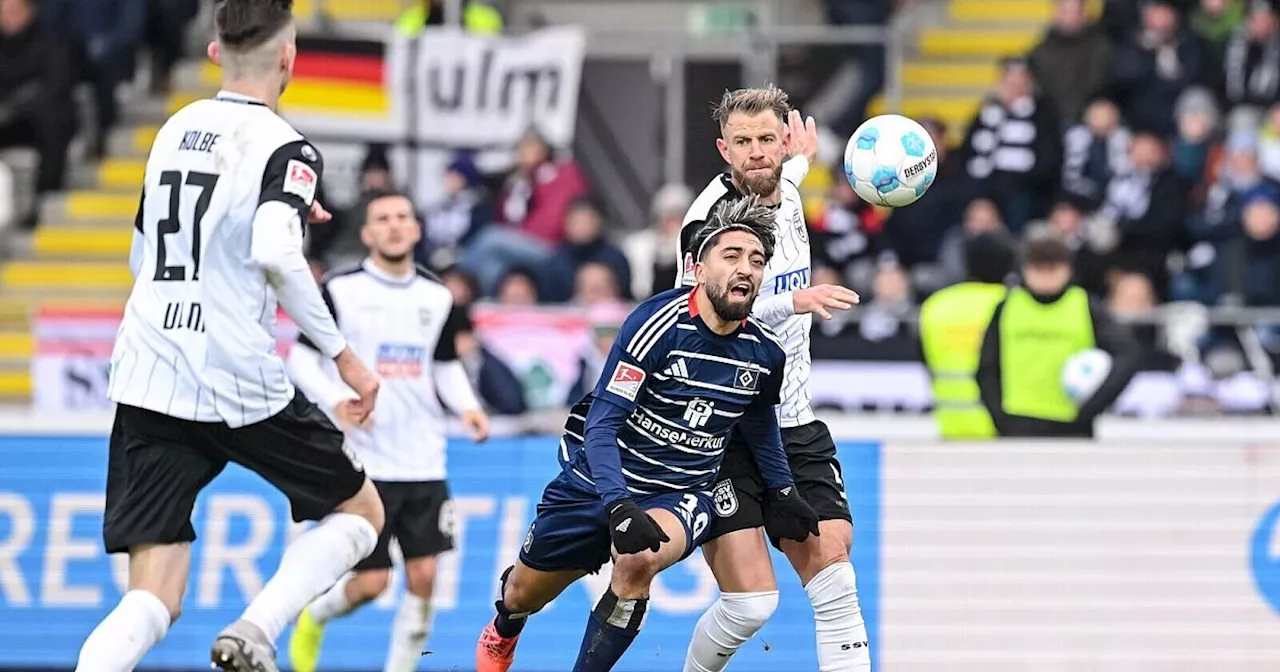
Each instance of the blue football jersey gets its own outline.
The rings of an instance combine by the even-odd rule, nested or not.
[[[682,287],[659,294],[638,306],[624,322],[594,391],[571,409],[559,451],[563,467],[594,486],[585,450],[585,420],[593,404],[611,403],[627,415],[616,439],[627,489],[631,494],[652,494],[683,490],[707,490],[712,485],[733,428],[745,414],[774,414],[780,393],[786,357],[776,334],[750,317],[735,332],[722,336],[711,331],[698,315],[692,287]]]

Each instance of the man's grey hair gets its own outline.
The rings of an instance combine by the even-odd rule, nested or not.
[[[757,88],[743,88],[735,90],[726,90],[719,103],[714,106],[712,116],[722,130],[731,114],[738,113],[753,116],[765,112],[772,112],[779,118],[780,122],[785,123],[787,114],[791,111],[788,94],[773,84]]]
[[[763,248],[766,263],[773,257],[776,244],[775,211],[771,208],[760,204],[758,196],[753,195],[722,202],[715,207],[707,221],[694,233],[691,247],[695,252],[697,261],[703,261],[707,253],[715,247],[721,235],[729,231],[744,231],[758,237]]]

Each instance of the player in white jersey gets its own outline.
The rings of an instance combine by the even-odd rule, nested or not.
[[[196,495],[232,461],[257,473],[289,497],[294,519],[320,521],[286,548],[278,569],[238,620],[217,635],[210,652],[214,666],[237,672],[275,672],[274,642],[305,606],[374,549],[383,520],[383,508],[373,485],[345,453],[342,433],[290,383],[271,334],[278,301],[339,370],[359,398],[348,403],[347,413],[362,419],[372,411],[379,384],[339,333],[301,252],[304,229],[311,214],[327,215],[313,200],[323,167],[319,153],[273,111],[290,76],[296,53],[291,0],[220,0],[214,9],[217,39],[209,48],[210,57],[222,66],[223,89],[215,98],[198,101],[175,113],[160,129],[149,156],[130,258],[135,281],[112,353],[109,397],[118,404],[110,440],[103,536],[108,553],[129,553],[129,591],[83,643],[76,668],[82,672],[128,672],[162,638],[179,614],[190,567],[190,544],[196,537],[190,518]]]
[[[770,541],[786,555],[804,585],[815,612],[818,660],[820,672],[870,671],[870,660],[866,629],[857,598],[855,575],[849,556],[852,545],[852,520],[834,442],[826,426],[815,418],[807,386],[810,370],[810,332],[813,313],[830,320],[830,310],[847,310],[859,300],[848,288],[831,285],[810,286],[810,244],[798,188],[818,147],[814,119],[803,122],[799,112],[790,109],[787,95],[775,86],[727,91],[713,115],[722,132],[716,146],[732,170],[715,178],[690,207],[681,231],[678,255],[682,270],[676,284],[691,284],[692,253],[687,239],[718,202],[752,194],[776,208],[777,248],[765,271],[763,284],[752,313],[780,336],[787,354],[779,415],[784,443],[797,489],[820,517],[820,534],[801,542],[775,538]],[[710,672],[724,669],[733,653],[762,627],[778,605],[777,585],[763,532],[769,509],[761,505],[766,491],[756,465],[740,441],[729,442],[713,493],[716,514],[703,552],[721,590],[720,598],[700,619],[687,652],[685,672]]]
[[[446,480],[446,415],[440,401],[459,414],[478,442],[487,438],[489,424],[454,348],[458,329],[451,292],[434,274],[414,266],[413,251],[422,234],[410,198],[397,192],[374,194],[368,201],[361,236],[371,253],[358,267],[327,277],[322,290],[340,329],[360,358],[373,362],[383,382],[378,409],[363,425],[347,415],[345,401],[354,396],[309,338],[301,335],[289,358],[290,373],[298,386],[334,415],[383,500],[387,519],[374,552],[302,613],[290,639],[289,654],[294,672],[314,672],[317,668],[325,625],[330,619],[350,613],[383,593],[388,585],[393,564],[389,544],[394,536],[403,555],[408,591],[397,610],[384,671],[410,672],[416,668],[432,624],[431,602],[438,555],[453,548],[454,518]]]

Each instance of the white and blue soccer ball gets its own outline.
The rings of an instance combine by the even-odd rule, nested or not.
[[[1078,352],[1067,359],[1061,372],[1061,383],[1068,397],[1077,403],[1082,403],[1090,398],[1097,391],[1111,371],[1112,365],[1112,358],[1109,353],[1099,349],[1089,349]]]
[[[855,192],[864,200],[877,206],[902,207],[912,204],[925,194],[935,178],[938,158],[935,145],[930,135],[920,124],[909,118],[894,114],[884,114],[866,120],[854,133],[847,144],[844,157],[845,173]]]

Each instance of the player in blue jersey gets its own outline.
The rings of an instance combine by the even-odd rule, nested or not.
[[[771,535],[801,541],[818,531],[817,516],[793,486],[774,408],[778,404],[785,355],[774,334],[749,316],[774,246],[774,212],[751,198],[723,203],[694,236],[697,285],[664,292],[641,304],[625,321],[595,390],[568,419],[561,447],[562,471],[546,488],[516,564],[501,575],[502,597],[496,602],[497,616],[484,630],[477,647],[477,672],[506,672],[513,662],[516,643],[525,621],[582,576],[597,571],[613,556],[614,566],[610,584],[589,618],[574,672],[601,672],[611,669],[638,634],[646,612],[651,579],[695,549],[708,528],[712,487],[730,432],[737,426],[754,454],[769,490]]]

